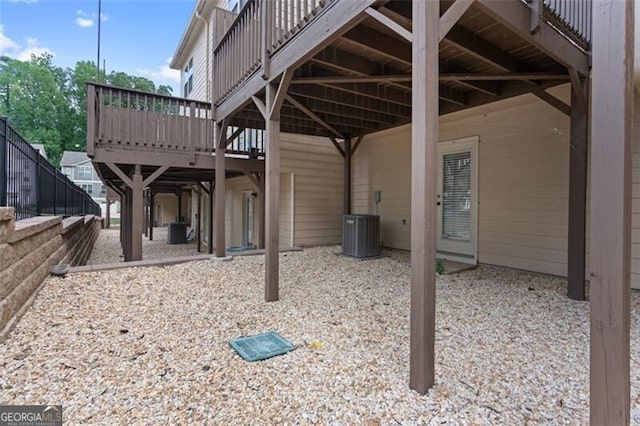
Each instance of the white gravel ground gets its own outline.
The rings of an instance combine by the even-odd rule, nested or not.
[[[154,228],[153,235],[154,239],[151,241],[143,235],[142,239],[143,243],[143,259],[158,259],[194,255],[198,254],[195,241],[185,244],[167,244],[166,240],[167,236],[168,228],[164,227]],[[88,265],[95,264],[115,263],[124,261],[119,240],[119,228],[102,229],[87,262]],[[205,251],[207,247],[203,245]]]
[[[0,403],[62,403],[67,423],[202,424],[586,424],[588,420],[588,303],[568,301],[563,279],[487,267],[437,279],[436,387],[425,397],[408,390],[409,308],[409,270],[406,254],[394,252],[393,256],[367,262],[335,256],[335,246],[281,254],[281,301],[273,303],[263,302],[263,256],[244,257],[221,263],[205,261],[169,266],[70,275],[66,278],[50,278],[38,298],[6,342],[0,345]],[[230,338],[275,330],[298,346],[297,351],[262,362],[248,363],[236,356],[227,343]],[[632,406],[634,415],[640,405],[640,296],[632,293]]]

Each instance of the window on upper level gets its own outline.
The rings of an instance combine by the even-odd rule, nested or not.
[[[76,179],[81,180],[92,180],[93,170],[94,169],[90,166],[78,166],[77,168],[76,175]]]
[[[240,11],[248,1],[249,0],[229,0],[229,9],[234,13],[239,13]]]
[[[183,97],[188,97],[193,89],[193,58],[191,58],[184,69],[183,78],[184,83],[183,90]]]

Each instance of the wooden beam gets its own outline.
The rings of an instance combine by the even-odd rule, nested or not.
[[[541,29],[534,34],[531,34],[531,11],[528,5],[522,2],[514,1],[476,0],[474,6],[479,8],[528,42],[544,52],[558,62],[568,68],[573,68],[583,76],[589,76],[589,54],[581,51],[569,40],[544,21],[541,25]]]
[[[512,72],[516,72],[525,70],[529,67],[518,59],[487,41],[471,31],[458,25],[454,25],[444,38],[443,43],[453,46],[478,59],[502,71]]]
[[[633,77],[634,51],[634,1],[595,0],[593,4],[591,136],[591,153],[590,256],[590,324],[590,425],[627,425],[630,420],[630,299],[632,172],[633,103],[634,95]]]
[[[569,184],[568,231],[568,276],[567,280],[568,286],[567,292],[570,299],[584,301],[586,295],[585,291],[586,249],[586,221],[588,154],[588,105],[585,101],[588,94],[588,80],[579,83],[579,87],[572,87],[571,96],[570,139]]]
[[[516,80],[544,80],[565,81],[569,81],[569,74],[547,73],[542,72],[538,73],[519,73],[515,72],[497,73],[471,73],[444,73],[439,76],[439,81],[493,81]]]
[[[308,108],[300,101],[294,98],[290,95],[286,95],[285,99],[314,121],[316,122],[340,138],[345,138],[339,131],[329,124],[315,113]]]
[[[585,82],[580,77],[578,73],[575,69],[568,69],[568,72],[572,86],[572,93],[574,93],[576,97],[576,103],[582,106],[587,104],[588,91],[585,87]]]
[[[545,91],[539,88],[534,88],[531,93],[548,104],[552,106],[567,116],[571,116],[571,107],[559,99]]]
[[[362,141],[364,137],[364,135],[359,135],[351,151],[351,155],[353,156]]]
[[[247,129],[244,127],[238,127],[230,136],[226,138],[225,142],[225,146],[227,147],[236,139]]]
[[[217,142],[215,154],[216,163],[215,174],[215,240],[216,238],[215,251],[216,257],[226,257],[225,224],[225,213],[226,181],[225,154],[226,147],[224,135],[227,133],[226,119],[222,121],[224,122],[215,124],[215,129],[217,137]]]
[[[412,42],[412,35],[410,31],[406,29],[398,23],[393,20],[389,17],[385,15],[373,8],[369,7],[365,11],[368,15],[394,32],[403,38],[410,43]]]
[[[308,77],[298,77],[292,80],[290,84],[319,84],[323,83],[327,84],[336,83],[377,83],[400,82],[411,82],[411,75],[404,75],[380,75],[358,76],[330,76]]]
[[[113,172],[118,176],[127,187],[131,188],[133,187],[133,183],[131,179],[115,164],[106,162],[105,165]]]
[[[319,100],[325,102],[331,100],[334,104],[352,107],[357,106],[364,110],[370,111],[376,113],[382,113],[398,117],[406,118],[411,116],[411,108],[403,105],[393,104],[388,103],[382,100],[369,97],[365,98],[356,96],[354,93],[341,91],[331,87],[321,87],[317,85],[297,85],[291,87],[290,94],[295,95],[298,99],[302,97]]]
[[[346,214],[350,214],[351,210],[351,170],[352,148],[351,139],[347,138],[344,142],[344,155],[343,188],[343,212],[346,216]]]
[[[265,301],[270,302],[279,300],[279,224],[280,168],[280,130],[279,111],[272,108],[275,104],[276,96],[276,90],[272,84],[268,84],[266,88],[266,100],[267,110],[271,112],[266,118],[266,129],[264,134],[266,153],[265,205],[266,203],[265,216],[266,225],[265,234]]]
[[[279,115],[281,108],[287,94],[290,82],[293,76],[293,69],[289,68],[284,71],[284,72],[281,78],[273,103],[268,111],[268,119],[272,119],[275,114]]]
[[[334,146],[338,151],[343,158],[345,158],[346,153],[342,146],[339,144],[335,138],[330,138],[331,141]]]
[[[143,187],[145,188],[147,187],[153,182],[169,168],[169,166],[162,166],[157,169],[149,176],[143,181]]]
[[[131,210],[131,214],[132,218],[131,223],[131,236],[132,240],[131,247],[132,251],[130,260],[135,261],[142,260],[142,245],[143,223],[144,210],[143,195],[143,180],[140,165],[135,165],[132,181],[133,184],[131,190],[132,195]]]
[[[472,4],[474,0],[457,0],[445,12],[440,19],[439,32],[439,40],[442,41],[445,36],[451,29],[460,19],[469,8]]]
[[[263,117],[265,119],[268,115],[267,109],[264,102],[261,99],[254,95],[255,96],[250,96],[253,101],[253,102]]]
[[[411,165],[411,218],[411,300],[410,323],[410,388],[423,395],[434,385],[435,375],[435,356],[434,352],[435,330],[435,295],[436,213],[436,201],[439,88],[438,79],[439,65],[438,61],[439,49],[439,12],[440,2],[413,0],[413,21],[422,23],[413,27],[414,42],[412,46],[413,64],[412,146]]]
[[[344,34],[341,40],[341,42],[350,44],[356,48],[382,56],[388,60],[394,62],[403,68],[411,66],[411,45],[400,40],[369,27],[361,26]]]

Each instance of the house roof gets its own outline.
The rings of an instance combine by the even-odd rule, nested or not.
[[[89,161],[90,160],[86,153],[87,152],[65,151],[64,150],[60,163],[61,166],[73,166],[83,162]]]
[[[47,154],[43,144],[39,144],[33,143],[30,145],[39,152],[42,157],[48,160]]]
[[[197,16],[208,16],[214,8],[221,7],[221,4],[227,2],[222,0],[198,0],[176,50],[170,63],[170,68],[179,70],[182,68],[182,64],[189,59],[184,57],[189,52],[190,48],[194,45],[198,38],[199,32],[196,31],[196,27],[201,23]]]

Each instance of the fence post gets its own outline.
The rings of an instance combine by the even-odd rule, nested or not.
[[[36,168],[35,183],[36,205],[36,216],[41,215],[42,213],[42,204],[41,189],[42,191],[41,182],[41,163],[40,165],[41,157],[39,151],[36,151]]]
[[[7,206],[7,139],[7,117],[0,117],[0,206]]]

